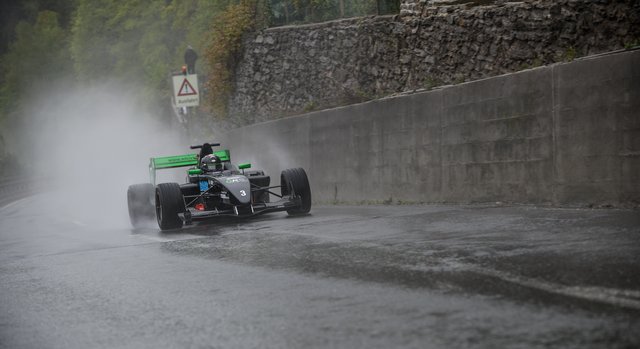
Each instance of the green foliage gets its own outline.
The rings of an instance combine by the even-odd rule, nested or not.
[[[179,40],[171,32],[170,18],[166,15],[164,1],[130,0],[79,0],[74,22],[71,49],[75,63],[75,68],[78,78],[82,81],[92,81],[106,79],[127,79],[131,82],[142,82],[144,94],[150,101],[169,96],[168,73],[171,69],[172,55]]]
[[[217,16],[231,5],[238,5],[238,0],[78,0],[78,4],[73,24],[73,34],[71,47],[77,75],[81,81],[91,81],[107,79],[126,79],[130,82],[141,82],[146,100],[154,104],[164,101],[168,102],[172,91],[169,77],[171,72],[177,72],[184,63],[184,51],[189,44],[201,55],[210,42]],[[206,64],[196,64],[196,70],[204,82],[208,73]]]
[[[208,102],[214,114],[219,117],[226,117],[228,101],[233,91],[233,85],[232,80],[238,60],[242,52],[242,38],[244,34],[255,27],[256,0],[243,0],[236,4],[231,4],[215,19],[210,36],[211,41],[205,52],[206,63],[210,72],[209,78],[205,85],[210,92]]]
[[[164,10],[164,15],[169,19],[171,24],[170,29],[178,40],[174,43],[175,49],[172,58],[172,62],[177,66],[183,64],[183,57],[184,51],[189,44],[198,52],[204,52],[204,49],[210,41],[210,36],[211,26],[214,21],[215,16],[223,12],[230,3],[235,3],[231,0],[219,0],[215,1],[207,0],[172,0]],[[201,72],[202,65],[196,65],[196,68]]]
[[[59,26],[57,13],[49,11],[43,11],[38,14],[34,24],[22,20],[15,28],[16,40],[9,45],[8,52],[2,57],[0,66],[3,83],[0,92],[0,106],[3,117],[16,109],[19,105],[22,97],[38,88],[42,88],[52,82],[70,73],[72,67],[67,48],[67,33]]]
[[[75,64],[75,70],[78,76],[84,80],[88,80],[93,77],[97,77],[101,75],[105,72],[111,71],[115,61],[115,57],[111,54],[110,49],[111,45],[117,40],[115,33],[109,32],[110,28],[108,21],[115,6],[114,1],[104,0],[98,0],[94,1],[84,0],[78,0],[78,4],[72,30],[71,51]]]
[[[63,76],[83,82],[97,82],[107,80],[120,80],[138,85],[142,100],[151,105],[169,104],[171,92],[170,73],[178,71],[184,63],[184,51],[189,44],[201,55],[210,43],[214,19],[231,5],[238,5],[241,0],[25,0],[3,6],[7,10],[0,15],[4,22],[0,54],[2,61],[0,101],[0,111],[3,115],[16,110],[16,104],[31,87],[26,85],[36,85]],[[206,81],[207,67],[201,60],[195,67],[202,81]],[[38,9],[57,9],[58,13]],[[257,0],[256,4],[263,3],[267,0]],[[16,17],[23,20],[19,23],[14,21]],[[62,26],[56,22],[61,19]]]
[[[58,16],[60,27],[67,28],[75,4],[75,0],[22,0],[18,1],[3,1],[0,5],[0,55],[6,54],[9,44],[16,40],[15,29],[19,22],[35,23],[40,13],[44,11],[48,11],[55,12]]]
[[[307,22],[378,13],[389,4],[398,4],[399,0],[25,0],[5,5],[1,14],[3,31],[0,46],[1,63],[0,72],[0,117],[16,111],[21,100],[37,86],[50,86],[52,81],[65,77],[84,82],[119,80],[138,84],[143,98],[149,104],[168,103],[171,94],[170,73],[178,71],[184,61],[184,51],[189,44],[202,56],[195,69],[205,86],[203,95],[215,115],[226,116],[228,99],[233,92],[233,76],[237,62],[242,55],[242,37],[247,31],[267,27],[280,22]]]
[[[114,79],[138,84],[148,104],[168,103],[171,92],[170,73],[178,71],[184,61],[184,50],[190,44],[202,57],[195,68],[206,88],[203,95],[217,115],[225,115],[229,97],[233,91],[232,81],[236,63],[242,52],[242,36],[249,30],[267,27],[280,22],[306,22],[379,13],[381,8],[386,9],[399,5],[399,0],[24,0],[3,5],[0,17],[3,21],[0,48],[2,63],[0,78],[0,112],[4,115],[15,110],[23,96],[35,86],[45,85],[61,77],[70,77],[85,83]]]
[[[317,103],[314,101],[310,101],[304,106],[303,111],[306,112],[311,112],[317,109],[318,107]]]
[[[564,53],[562,59],[563,61],[568,62],[573,61],[577,56],[578,55],[576,49],[572,46],[568,48],[567,48]]]
[[[423,86],[425,89],[430,90],[436,87],[443,85],[444,83],[440,78],[432,76],[427,76],[424,81]]]
[[[629,41],[625,42],[624,44],[624,48],[627,50],[629,50],[637,47],[640,46],[640,39],[636,38],[636,39]]]

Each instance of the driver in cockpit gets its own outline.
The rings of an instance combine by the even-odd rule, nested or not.
[[[209,172],[222,171],[223,169],[223,165],[219,157],[214,154],[208,154],[201,159],[201,164],[200,168],[205,172]]]

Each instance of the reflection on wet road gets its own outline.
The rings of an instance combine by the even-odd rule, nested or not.
[[[280,213],[243,220],[228,219],[191,227],[179,232],[161,233],[151,224],[148,229],[131,230],[122,217],[54,206],[47,194],[25,199],[0,209],[0,347],[411,347],[613,347],[640,347],[640,216],[637,211],[474,206],[330,206],[314,208],[310,216],[292,218]]]

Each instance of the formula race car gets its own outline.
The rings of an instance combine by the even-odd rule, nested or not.
[[[200,153],[165,157],[151,158],[149,166],[151,183],[136,184],[129,186],[127,194],[129,215],[133,227],[140,227],[145,220],[156,218],[161,230],[182,228],[183,224],[189,225],[196,221],[221,216],[236,216],[245,217],[270,212],[287,211],[289,215],[298,215],[307,214],[311,207],[311,192],[306,172],[301,168],[286,169],[281,172],[279,186],[270,186],[271,178],[258,170],[248,171],[252,164],[232,165],[229,150],[213,151],[213,147],[221,145],[216,143],[206,143],[194,146],[190,149],[200,149]],[[161,183],[156,185],[156,170],[189,166],[187,173],[187,180],[186,184],[170,183]],[[280,199],[270,203],[270,195]],[[280,194],[271,191],[279,188]]]

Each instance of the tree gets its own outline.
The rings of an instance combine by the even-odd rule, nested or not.
[[[34,24],[22,20],[16,27],[16,40],[9,45],[9,50],[3,57],[0,65],[3,83],[0,92],[0,105],[4,116],[16,109],[20,102],[21,98],[29,92],[47,85],[56,80],[69,75],[72,71],[72,66],[68,50],[67,33],[59,26],[57,13],[50,11],[43,11],[38,14]]]
[[[223,11],[230,4],[238,3],[238,0],[77,0],[77,8],[73,24],[73,32],[71,48],[77,74],[81,81],[93,81],[105,79],[127,79],[131,82],[141,82],[146,100],[151,103],[157,103],[163,100],[168,102],[171,91],[168,76],[171,71],[177,71],[184,62],[184,51],[189,44],[199,53],[204,52],[209,39],[215,16]],[[206,74],[206,66],[200,65],[199,71]]]
[[[15,41],[15,28],[19,22],[24,21],[28,23],[35,23],[39,14],[43,11],[51,11],[58,14],[58,20],[61,28],[67,28],[75,6],[75,0],[25,0],[17,1],[5,0],[0,2],[0,55],[4,55],[7,51],[10,43]]]
[[[172,33],[174,14],[168,11],[166,2],[159,0],[79,0],[74,20],[71,49],[78,78],[82,81],[98,81],[106,79],[125,79],[129,83],[140,83],[146,99],[149,103],[156,103],[163,98],[168,100],[170,91],[167,77],[175,62],[176,48],[184,37],[184,32]]]
[[[14,133],[16,130],[7,130],[8,125],[12,124],[8,120],[17,120],[26,115],[22,110],[27,104],[27,95],[38,93],[42,89],[50,88],[58,80],[67,76],[72,70],[71,60],[68,53],[67,34],[64,29],[60,27],[57,13],[50,11],[40,11],[32,21],[21,20],[15,27],[15,40],[8,45],[6,53],[0,57],[0,79],[1,83],[0,91],[0,176],[15,174],[19,167],[15,157],[6,153],[4,136]]]
[[[117,35],[110,21],[116,9],[115,1],[111,0],[78,0],[78,4],[72,28],[71,51],[75,65],[75,70],[78,76],[82,80],[89,80],[97,78],[110,73],[113,69],[116,60],[114,55],[111,51],[111,46],[118,40]]]

